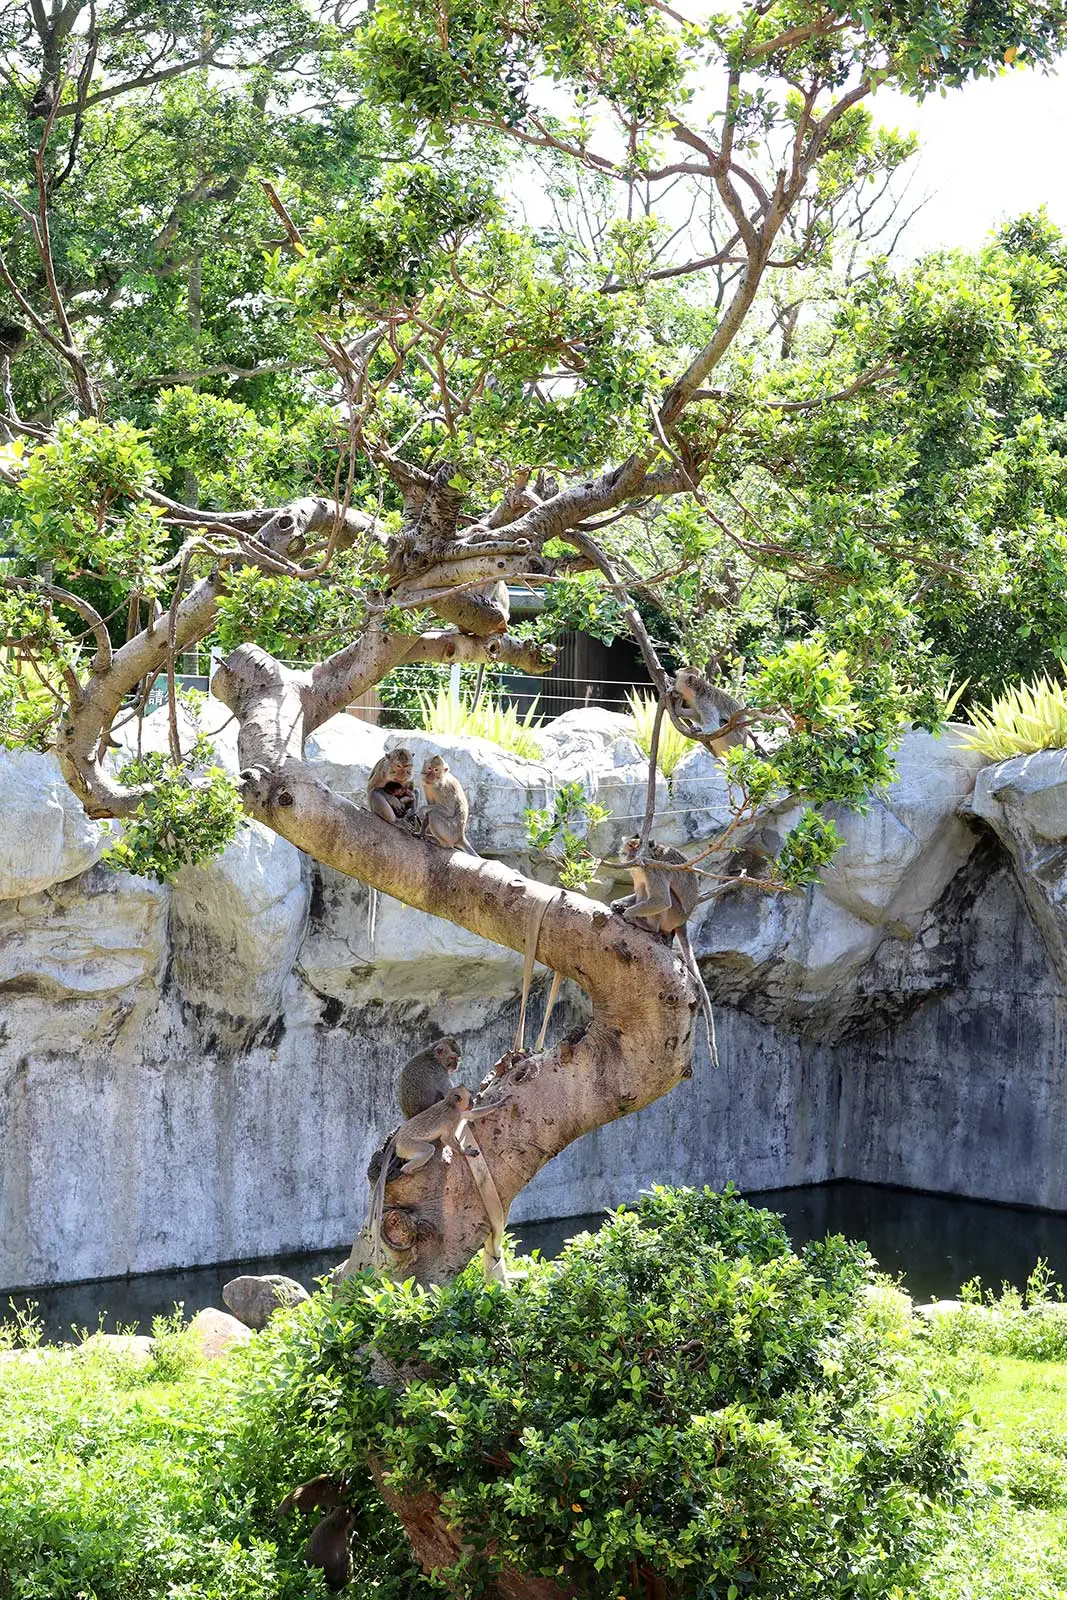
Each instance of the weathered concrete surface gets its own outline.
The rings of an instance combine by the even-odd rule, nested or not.
[[[518,957],[383,897],[371,952],[365,887],[307,862],[283,842],[249,829],[221,860],[166,889],[92,864],[100,840],[83,838],[74,819],[76,849],[39,853],[34,835],[4,826],[0,888],[0,1286],[38,1284],[348,1244],[364,1217],[367,1157],[398,1118],[394,1079],[405,1056],[445,1031],[459,1036],[472,1085],[511,1040],[522,964]],[[629,1197],[653,1180],[766,1188],[848,1176],[1067,1209],[1067,1069],[1064,1051],[1065,984],[1046,946],[1060,937],[1052,857],[1040,857],[1046,883],[1023,847],[1023,823],[1003,824],[1004,784],[988,823],[961,821],[979,762],[952,743],[913,734],[902,751],[899,782],[864,817],[842,816],[847,852],[824,886],[787,899],[737,895],[704,912],[695,941],[718,1006],[721,1072],[698,1060],[695,1077],[649,1110],[596,1132],[552,1162],[516,1205],[515,1220],[585,1212]],[[480,802],[478,842],[525,867],[522,808],[546,802],[555,784],[578,778],[614,812],[606,830],[624,838],[640,810],[645,769],[618,717],[573,712],[550,729],[543,762],[521,763],[477,742],[416,739],[340,717],[317,734],[310,753],[327,781],[356,798],[387,742],[440,748]],[[716,833],[727,813],[721,767],[695,750],[664,789],[659,838],[696,841]],[[1050,761],[1041,783],[1031,767],[1027,827],[1055,852],[1061,767]],[[558,1030],[573,1026],[581,996],[566,989]],[[19,785],[0,754],[0,794]]]

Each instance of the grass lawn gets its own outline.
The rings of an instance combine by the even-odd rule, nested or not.
[[[991,1492],[988,1502],[961,1519],[958,1530],[945,1546],[924,1587],[924,1600],[1061,1600],[1067,1596],[1067,1363],[1025,1360],[979,1354],[974,1357],[976,1383],[970,1394],[976,1411],[974,1442],[975,1470]]]

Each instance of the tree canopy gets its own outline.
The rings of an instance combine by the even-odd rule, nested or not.
[[[734,856],[773,806],[793,819],[762,886],[795,890],[817,876],[836,846],[832,804],[858,805],[892,775],[892,748],[907,723],[936,728],[965,679],[979,697],[1020,671],[1065,660],[1065,241],[1045,216],[1022,217],[975,257],[946,253],[902,266],[892,253],[913,139],[878,127],[868,102],[882,84],[921,98],[996,72],[1047,68],[1067,37],[1064,0],[761,1],[691,15],[662,0],[410,0],[320,11],[298,0],[129,7],[103,0],[32,0],[0,21],[0,505],[6,547],[0,579],[0,740],[51,750],[90,816],[119,821],[113,864],[164,877],[221,849],[246,816],[366,885],[539,959],[586,990],[589,1025],[542,1052],[508,1051],[495,1066],[506,1101],[481,1134],[501,1213],[542,1164],[577,1137],[662,1095],[693,1070],[695,986],[669,940],[578,892],[580,860],[560,890],[406,832],[328,789],[302,759],[305,737],[396,669],[460,663],[545,673],[568,625],[637,640],[663,716],[712,750],[722,727],[685,725],[673,689],[675,668],[700,668],[737,698],[725,768],[735,815],[683,868],[712,899],[749,872]],[[379,1238],[395,1275],[430,1282],[454,1277],[497,1226],[464,1161],[393,1175],[385,1154]],[[182,654],[210,644],[227,653],[211,687],[238,720],[239,777],[180,717],[175,673]],[[158,676],[168,681],[168,749],[115,758],[115,733],[141,720]],[[546,608],[531,624],[511,625],[507,584],[539,587]],[[633,860],[647,860],[654,825],[655,733],[647,810]],[[566,805],[534,819],[535,844],[567,830]]]

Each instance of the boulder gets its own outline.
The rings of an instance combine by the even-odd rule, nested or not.
[[[107,1333],[99,1331],[92,1334],[79,1345],[76,1353],[80,1355],[97,1355],[101,1354],[119,1359],[126,1359],[142,1365],[151,1360],[154,1341],[150,1336],[125,1333]]]
[[[238,726],[229,707],[209,695],[195,700],[192,707],[187,700],[179,700],[177,710],[179,737],[183,751],[191,748],[199,732],[210,738],[218,764],[234,774],[240,769],[237,748]],[[169,710],[164,705],[143,718],[140,747],[143,752],[170,753]],[[108,760],[109,770],[113,773],[136,754],[138,746],[137,723],[133,720],[122,725],[114,735],[119,748],[111,751]]]
[[[835,808],[835,820],[846,841],[822,876],[822,892],[836,904],[876,926],[902,925],[913,933],[924,914],[963,865],[977,843],[975,835],[958,814],[973,789],[986,758],[963,745],[958,731],[950,726],[939,739],[921,729],[908,733],[894,756],[898,774],[883,796],[873,796],[864,813]]]
[[[176,984],[185,1000],[248,1022],[257,1021],[277,1011],[306,929],[310,886],[300,850],[254,821],[242,827],[221,856],[201,866],[181,868],[173,887],[170,926]]]
[[[964,748],[951,728],[940,741],[920,730],[907,734],[897,752],[897,779],[861,813],[838,808],[835,822],[846,840],[818,884],[794,895],[769,895],[742,886],[708,907],[694,926],[696,953],[710,962],[709,983],[720,997],[739,1001],[766,1020],[788,1023],[812,1037],[838,1038],[872,1007],[871,997],[861,993],[861,977],[885,939],[910,942],[927,933],[927,920],[976,847],[977,835],[959,816],[982,766],[982,756]],[[799,811],[791,807],[763,830],[766,849],[775,852]],[[900,1003],[913,1009],[917,988],[912,983]],[[939,981],[931,968],[930,984]]]
[[[206,1308],[196,1314],[189,1325],[203,1355],[206,1359],[215,1360],[223,1357],[236,1345],[242,1344],[253,1337],[252,1331],[242,1322],[227,1312],[214,1308]]]
[[[943,1299],[932,1302],[914,1305],[913,1310],[916,1315],[928,1321],[933,1321],[940,1317],[952,1315],[964,1310],[964,1303],[957,1299]]]
[[[1067,751],[1045,750],[985,767],[976,785],[972,803],[973,813],[991,825],[1011,856],[1023,892],[1061,984],[1067,984]]]
[[[65,781],[54,755],[0,749],[0,902],[34,895],[82,874],[99,859],[111,836],[105,824],[91,822]]]
[[[269,1274],[265,1275],[243,1275],[231,1280],[224,1285],[222,1293],[225,1304],[237,1319],[249,1328],[258,1331],[265,1327],[275,1311],[307,1301],[311,1298],[301,1284],[283,1275]]]
[[[56,883],[45,891],[13,901],[0,901],[0,983],[19,993],[35,993],[52,999],[101,999],[115,994],[131,998],[137,990],[156,986],[166,957],[166,922],[169,890],[153,881],[98,866],[78,879]]]

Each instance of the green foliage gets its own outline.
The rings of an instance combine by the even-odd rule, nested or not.
[[[579,631],[608,645],[626,629],[619,598],[602,587],[595,573],[584,573],[559,579],[545,586],[545,607],[534,619],[522,623],[513,630],[520,635],[551,643],[566,631]],[[550,541],[546,549],[551,554],[552,546]]]
[[[819,881],[819,873],[831,861],[834,854],[844,841],[834,822],[809,808],[786,835],[773,866],[774,876],[789,886],[797,888]]]
[[[218,602],[216,629],[217,644],[224,653],[249,640],[281,659],[303,661],[318,659],[351,643],[364,625],[367,607],[354,582],[344,581],[355,576],[346,557],[339,557],[331,569],[331,581],[322,584],[264,573],[251,567],[237,569],[227,576],[226,590]]]
[[[331,487],[336,470],[336,451],[344,442],[335,413],[323,406],[311,406],[286,419],[261,418],[249,404],[232,398],[199,393],[187,386],[162,390],[153,408],[152,443],[179,496],[184,488],[183,473],[195,476],[200,502],[223,509],[275,504],[305,493],[315,484]]]
[[[1067,684],[1053,682],[1043,675],[1031,683],[1017,685],[995,699],[988,709],[972,704],[969,712],[975,731],[962,737],[960,742],[998,761],[1044,749],[1061,749],[1067,747]]]
[[[37,1302],[30,1301],[24,1306],[17,1306],[14,1301],[9,1301],[9,1316],[0,1319],[0,1352],[9,1352],[15,1350],[34,1350],[40,1346],[44,1330],[43,1320],[38,1316],[39,1306]]]
[[[26,556],[54,564],[58,572],[79,575],[85,569],[152,594],[155,588],[153,568],[166,549],[160,509],[142,498],[157,476],[157,463],[145,435],[125,422],[106,424],[90,419],[60,424],[53,441],[41,444],[28,453],[19,483],[20,507],[12,528],[17,545]]]
[[[581,892],[586,890],[594,877],[599,863],[590,850],[588,841],[592,830],[611,815],[609,810],[588,799],[580,782],[563,783],[556,791],[551,808],[526,808],[527,843],[531,849],[550,858],[555,866],[561,887]]]
[[[998,1295],[984,1290],[977,1279],[962,1287],[960,1308],[943,1312],[933,1320],[930,1336],[937,1348],[952,1352],[970,1350],[1031,1361],[1067,1361],[1067,1309],[1062,1288],[1054,1282],[1047,1262],[1039,1260],[1022,1293],[1006,1284]]]
[[[695,746],[665,715],[661,720],[657,750],[657,767],[666,779],[670,779],[679,763]],[[644,695],[631,690],[627,695],[635,741],[646,755],[650,755],[653,729],[658,703],[655,695]]]
[[[380,1457],[398,1493],[432,1488],[471,1546],[454,1579],[465,1595],[503,1566],[565,1580],[590,1598],[627,1593],[635,1570],[662,1578],[676,1597],[730,1593],[795,1600],[807,1595],[901,1595],[937,1528],[936,1503],[952,1496],[961,1473],[958,1402],[931,1388],[901,1339],[887,1337],[866,1315],[870,1262],[861,1249],[834,1238],[793,1255],[777,1218],[746,1206],[736,1195],[654,1190],[634,1212],[619,1212],[596,1234],[573,1240],[556,1262],[538,1262],[510,1289],[485,1284],[473,1269],[450,1287],[429,1292],[362,1277],[339,1296],[318,1301],[280,1338],[267,1331],[274,1379],[275,1441],[317,1439],[321,1467],[360,1472],[368,1448]],[[418,1375],[399,1394],[367,1384],[373,1359],[418,1364]]]
[[[485,691],[477,706],[451,693],[450,688],[442,684],[434,695],[421,691],[418,697],[422,726],[431,732],[444,736],[463,736],[483,738],[518,756],[532,760],[540,759],[544,751],[534,731],[538,700],[534,700],[522,717],[513,702],[504,703]]]
[[[119,770],[120,781],[127,785],[151,785],[151,791],[124,823],[121,835],[103,857],[111,866],[162,881],[169,881],[183,865],[199,865],[220,853],[235,835],[243,816],[240,787],[236,779],[216,762],[211,740],[200,734],[180,766],[158,751],[128,762]]]

